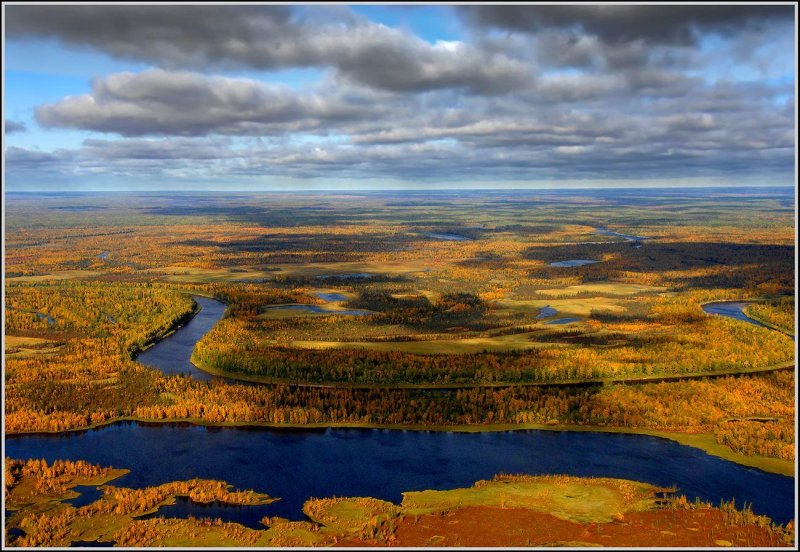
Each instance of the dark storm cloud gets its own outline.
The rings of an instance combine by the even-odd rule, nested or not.
[[[201,68],[212,67],[270,69],[293,67],[333,68],[340,77],[375,88],[400,91],[434,90],[445,88],[462,88],[475,93],[492,94],[504,93],[526,86],[532,79],[530,66],[499,53],[488,53],[462,43],[446,42],[431,44],[413,35],[359,18],[346,10],[318,7],[314,10],[293,9],[286,6],[94,6],[19,6],[6,6],[6,34],[8,38],[37,37],[56,37],[66,44],[95,48],[116,57],[147,62],[166,68]]]
[[[23,122],[19,122],[11,120],[5,120],[5,126],[4,126],[6,134],[21,133],[27,130],[26,126]]]
[[[761,27],[774,21],[789,22],[794,21],[794,8],[790,5],[562,5],[477,5],[459,7],[467,21],[477,26],[532,33],[549,29],[573,30],[580,34],[594,35],[608,42],[623,42],[641,39],[651,43],[687,44],[695,41],[699,33],[710,31],[728,33],[744,28]]]

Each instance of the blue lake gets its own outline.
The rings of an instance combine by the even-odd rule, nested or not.
[[[537,315],[537,319],[543,319],[552,317],[557,315],[559,311],[549,306],[541,307]],[[570,323],[580,321],[580,318],[576,317],[564,317],[547,321],[544,325],[561,325]]]
[[[595,260],[581,259],[575,259],[573,260],[569,260],[554,262],[550,263],[549,266],[558,267],[575,267],[582,266],[599,262]]]
[[[549,306],[541,307],[537,315],[537,319],[548,318],[557,315],[557,310]]]
[[[448,241],[472,241],[472,239],[465,236],[458,235],[454,234],[442,233],[427,233],[426,236],[433,238]]]
[[[671,441],[649,436],[586,432],[522,431],[475,433],[353,429],[287,430],[200,427],[175,424],[143,424],[127,422],[85,432],[7,437],[5,455],[12,458],[79,459],[133,470],[110,484],[135,488],[197,477],[224,480],[241,489],[254,489],[282,499],[267,506],[238,508],[216,505],[204,506],[182,501],[161,511],[163,515],[209,515],[254,526],[267,514],[302,520],[302,503],[310,497],[369,496],[399,502],[403,491],[458,488],[500,473],[563,474],[627,478],[665,486],[675,485],[692,500],[696,496],[714,503],[735,498],[737,504],[752,503],[753,510],[785,524],[794,514],[794,479],[745,467]]]
[[[340,293],[332,293],[316,292],[313,294],[325,301],[330,302],[342,302],[347,300],[346,296]]]
[[[576,317],[567,317],[561,318],[556,319],[546,322],[546,325],[562,325],[574,322],[580,321],[580,318]]]
[[[253,489],[281,499],[273,504],[254,507],[235,507],[218,504],[202,505],[183,499],[155,514],[166,516],[218,517],[256,528],[264,515],[303,519],[302,503],[310,497],[369,496],[399,502],[404,491],[465,487],[499,473],[562,474],[627,478],[677,488],[691,499],[697,497],[716,504],[722,499],[751,504],[754,511],[784,524],[794,516],[794,479],[741,466],[668,440],[648,436],[590,432],[516,431],[477,433],[352,429],[278,430],[262,428],[209,428],[180,424],[144,424],[127,422],[87,431],[61,434],[6,436],[6,456],[14,458],[76,459],[133,470],[111,485],[141,487],[197,477],[224,480],[241,489]],[[188,372],[200,379],[211,378],[188,362],[195,343],[224,314],[224,303],[196,296],[203,310],[174,334],[141,354],[137,360],[166,372]],[[100,490],[83,488],[74,505],[99,497]],[[546,307],[542,311],[552,317],[556,310]]]

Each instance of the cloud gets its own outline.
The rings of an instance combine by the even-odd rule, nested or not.
[[[21,133],[26,132],[27,128],[25,124],[21,122],[10,120],[5,120],[4,125],[5,134]]]
[[[703,176],[739,179],[764,174],[792,175],[794,164],[794,103],[778,108],[770,101],[752,101],[759,97],[771,98],[768,86],[725,84],[695,90],[692,97],[664,98],[656,102],[622,103],[618,109],[591,109],[589,103],[533,110],[527,99],[506,99],[502,104],[487,98],[473,98],[467,105],[441,112],[438,107],[429,113],[421,103],[418,113],[395,116],[391,109],[377,120],[345,123],[341,129],[349,139],[319,137],[314,140],[281,136],[272,139],[227,136],[101,139],[86,140],[79,149],[47,153],[11,147],[7,152],[7,168],[17,176],[48,171],[71,175],[135,176],[149,180],[168,179],[308,178],[379,179],[391,178],[444,183],[481,179],[528,180],[685,178]]]
[[[254,80],[204,76],[198,73],[166,71],[155,69],[137,73],[118,73],[93,81],[91,94],[68,97],[56,103],[43,105],[36,109],[36,119],[42,127],[62,127],[116,133],[126,136],[157,135],[176,135],[195,136],[209,134],[256,135],[272,135],[321,128],[331,129],[342,123],[378,117],[386,109],[375,102],[369,103],[354,95],[345,96],[333,90],[326,93],[299,93],[285,86],[269,85]]]
[[[643,40],[650,44],[694,44],[701,32],[729,33],[746,28],[762,27],[772,22],[792,22],[794,18],[794,7],[789,5],[538,5],[534,6],[514,5],[487,5],[460,6],[460,10],[468,22],[478,27],[493,28],[532,33],[553,29],[596,36],[607,42],[613,43]]]
[[[54,36],[67,44],[89,46],[119,57],[156,63],[160,68],[111,74],[92,80],[90,90],[36,108],[38,126],[114,134],[122,137],[86,139],[81,145],[49,152],[20,148],[7,149],[8,170],[22,181],[38,174],[128,176],[154,182],[166,179],[258,179],[281,178],[401,179],[446,183],[478,179],[522,180],[687,178],[697,176],[723,176],[731,181],[760,174],[793,175],[795,143],[794,61],[783,46],[792,38],[784,25],[765,32],[766,23],[783,20],[783,10],[697,6],[608,7],[577,6],[469,6],[462,11],[474,26],[463,41],[429,42],[356,16],[347,8],[252,6],[7,6],[9,37]],[[317,83],[297,89],[258,80],[206,74],[218,68],[326,67]],[[713,40],[698,40],[711,31],[721,35]],[[527,32],[493,32],[497,28]]]
[[[532,66],[499,53],[490,53],[461,42],[439,42],[432,44],[411,34],[363,19],[342,8],[317,7],[313,10],[293,9],[287,6],[124,6],[54,6],[16,5],[6,7],[6,34],[7,38],[54,37],[69,45],[90,47],[120,58],[147,62],[168,69],[238,68],[271,69],[294,67],[332,68],[340,78],[379,89],[395,91],[417,91],[457,88],[480,94],[501,94],[527,86],[532,80]]]

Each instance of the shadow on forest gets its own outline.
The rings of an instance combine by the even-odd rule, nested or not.
[[[703,275],[670,275],[669,282],[671,287],[686,288],[745,287],[750,284],[772,281],[791,286],[794,278],[794,247],[781,245],[712,243],[678,243],[647,241],[638,249],[631,242],[600,244],[575,244],[552,247],[530,247],[523,253],[524,257],[548,262],[572,258],[602,259],[604,255],[615,255],[610,259],[599,263],[567,268],[545,267],[529,272],[532,277],[546,278],[554,274],[567,275],[582,275],[585,282],[606,280],[634,272],[655,272],[659,273],[707,268],[714,269]]]
[[[224,207],[216,206],[167,206],[149,207],[141,210],[143,214],[173,216],[195,216],[222,219],[233,222],[253,223],[265,227],[331,226],[345,226],[349,224],[353,224],[352,217],[363,214],[368,216],[374,212],[369,209],[353,208],[335,210],[331,207],[313,206],[299,206],[287,208],[275,209],[243,205],[233,205]]]
[[[388,236],[384,234],[367,234],[359,236],[349,235],[330,235],[321,231],[319,234],[308,234],[284,236],[266,236],[257,238],[227,241],[222,242],[210,240],[193,239],[177,242],[178,245],[206,247],[217,247],[223,250],[234,252],[255,252],[259,253],[276,252],[291,252],[362,253],[379,253],[389,251],[412,242],[413,238],[409,236]]]

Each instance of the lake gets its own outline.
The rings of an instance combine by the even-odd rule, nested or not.
[[[537,319],[543,319],[552,317],[557,315],[558,311],[548,305],[540,308],[539,312],[537,315]],[[561,325],[570,323],[580,321],[580,318],[576,317],[565,317],[547,321],[544,325]]]
[[[472,239],[468,237],[455,234],[443,233],[426,233],[426,236],[437,239],[448,241],[472,241]]]
[[[554,262],[549,263],[549,266],[558,267],[575,267],[582,266],[599,262],[595,260],[581,259],[572,259],[574,260],[569,260]]]
[[[314,294],[319,298],[327,302],[343,302],[347,300],[347,298],[344,294],[332,292],[315,292]]]
[[[516,431],[477,433],[353,429],[279,430],[264,428],[210,428],[178,424],[145,424],[126,422],[87,431],[62,434],[6,437],[6,455],[13,458],[78,459],[133,470],[114,485],[139,487],[198,477],[224,480],[241,489],[253,489],[282,499],[272,504],[254,507],[231,507],[217,504],[201,505],[183,500],[157,514],[172,516],[213,516],[255,527],[265,515],[302,519],[301,504],[310,497],[369,496],[399,502],[404,491],[463,487],[499,473],[562,474],[627,478],[665,486],[676,485],[681,493],[718,504],[721,499],[736,499],[737,504],[751,503],[753,510],[783,524],[794,516],[794,479],[738,465],[672,441],[648,436],[590,432]],[[195,343],[224,314],[225,304],[207,298],[195,297],[202,309],[190,322],[166,339],[140,354],[138,360],[168,373],[187,372],[201,379],[211,378],[188,361]],[[725,302],[722,311],[711,307],[707,312],[737,311],[735,304]],[[552,317],[556,309],[543,308]]]
[[[262,428],[212,428],[174,424],[146,424],[124,422],[89,431],[7,437],[5,455],[12,458],[83,459],[93,463],[131,469],[131,473],[110,484],[119,486],[140,487],[196,477],[224,480],[241,489],[253,489],[282,499],[267,506],[236,508],[217,505],[202,506],[183,501],[164,510],[170,515],[210,515],[255,526],[264,515],[277,515],[295,520],[302,519],[301,504],[310,497],[369,496],[399,502],[404,491],[460,488],[499,473],[562,474],[627,478],[664,486],[675,485],[691,499],[698,496],[717,505],[721,499],[736,499],[736,504],[752,503],[753,510],[785,524],[794,514],[794,479],[742,466],[668,440],[649,436],[608,433],[528,430],[476,433],[354,429],[278,430]]]

